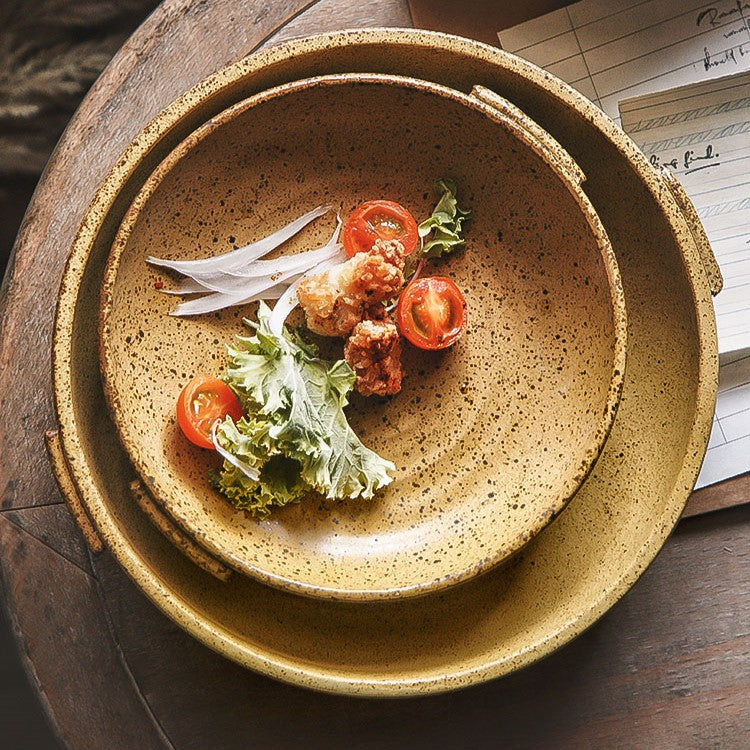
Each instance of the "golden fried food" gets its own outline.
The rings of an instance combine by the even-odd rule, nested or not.
[[[344,347],[344,358],[357,374],[356,389],[362,396],[377,395],[391,395],[400,392],[403,374],[400,358],[401,352],[401,341],[399,332],[395,324],[389,320],[363,320],[355,326]]]
[[[298,300],[306,315],[307,325],[310,330],[321,335],[346,337],[361,320],[376,316],[375,308],[383,301],[395,296],[403,285],[404,245],[398,240],[377,240],[372,249],[367,252],[358,253],[348,260],[320,274],[305,279],[300,283],[297,293]]]

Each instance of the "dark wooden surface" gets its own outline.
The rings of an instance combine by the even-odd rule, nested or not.
[[[750,738],[750,505],[684,519],[657,559],[631,592],[589,632],[548,659],[512,677],[450,695],[399,701],[366,701],[310,693],[246,672],[192,640],[152,606],[107,553],[92,559],[54,484],[43,445],[43,432],[53,426],[49,353],[54,302],[67,250],[91,192],[128,141],[159,109],[197,79],[265,44],[312,32],[355,26],[412,25],[405,0],[233,1],[167,0],[126,44],[84,102],[55,153],[29,209],[3,289],[0,341],[0,385],[6,418],[0,422],[0,579],[21,655],[58,735],[71,748],[482,748],[487,747],[748,748]],[[695,512],[750,498],[747,476],[695,494]],[[550,3],[526,3],[529,13]]]

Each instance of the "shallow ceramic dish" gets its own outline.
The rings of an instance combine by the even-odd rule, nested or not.
[[[96,529],[118,561],[161,610],[204,643],[247,667],[299,685],[348,694],[390,696],[438,692],[474,684],[528,665],[571,640],[593,623],[630,588],[660,549],[680,515],[700,468],[711,426],[717,375],[715,327],[706,272],[690,228],[667,186],[632,143],[600,111],[566,85],[530,64],[479,43],[427,32],[380,30],[327,35],[268,50],[216,74],[166,110],[149,136],[135,142],[94,199],[72,251],[61,288],[54,340],[54,385],[64,464]],[[607,445],[592,474],[564,512],[509,564],[447,591],[421,598],[363,606],[297,597],[237,575],[225,584],[198,570],[155,529],[135,505],[128,486],[134,472],[110,422],[99,379],[96,334],[89,322],[96,315],[104,265],[122,216],[149,173],[182,137],[227,105],[286,80],[347,70],[413,73],[465,90],[478,81],[511,97],[561,141],[587,173],[587,189],[606,226],[618,258],[629,310],[629,361],[622,401]]]
[[[120,226],[105,273],[101,309],[101,358],[105,392],[122,442],[151,494],[185,532],[225,563],[264,582],[307,595],[362,600],[421,594],[460,582],[508,558],[558,514],[589,473],[609,432],[620,396],[625,365],[625,306],[615,258],[603,228],[580,186],[581,172],[558,145],[544,146],[508,104],[481,89],[468,95],[402,76],[327,76],[291,83],[253,96],[216,116],[181,143],[146,181]],[[407,346],[403,358],[407,374],[402,392],[389,401],[355,398],[347,413],[364,443],[397,464],[395,480],[371,502],[322,503],[312,498],[259,521],[231,507],[207,482],[208,469],[221,463],[216,455],[188,444],[175,422],[175,400],[189,378],[198,373],[222,374],[225,343],[246,332],[240,319],[255,314],[255,306],[184,319],[168,316],[176,300],[153,289],[165,275],[145,264],[148,254],[180,259],[209,256],[258,239],[320,203],[333,203],[345,216],[365,200],[381,196],[403,203],[418,217],[430,216],[433,182],[444,174],[456,178],[462,202],[472,207],[466,250],[439,266],[437,273],[454,277],[469,302],[469,328],[464,339],[445,353],[426,353]],[[285,245],[285,254],[323,245],[336,222],[333,212]]]

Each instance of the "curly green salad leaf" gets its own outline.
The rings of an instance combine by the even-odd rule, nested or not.
[[[471,211],[460,208],[457,203],[456,194],[456,185],[452,180],[445,178],[436,182],[434,188],[440,197],[430,217],[419,224],[418,229],[419,236],[423,239],[432,234],[431,238],[423,244],[421,256],[429,258],[441,256],[464,244],[464,240],[461,234],[463,222],[471,216]]]
[[[241,400],[246,416],[235,423],[229,416],[216,428],[216,440],[244,464],[260,472],[257,482],[225,460],[221,470],[212,473],[211,482],[236,507],[248,510],[258,517],[266,517],[273,507],[296,502],[313,490],[330,499],[361,498],[370,499],[376,491],[390,483],[395,472],[394,465],[363,445],[348,423],[343,410],[356,379],[355,373],[344,360],[332,362],[318,358],[317,348],[304,342],[286,329],[280,338],[269,330],[270,309],[261,302],[256,322],[244,321],[256,331],[252,337],[237,337],[237,345],[229,347],[230,364],[224,379]]]

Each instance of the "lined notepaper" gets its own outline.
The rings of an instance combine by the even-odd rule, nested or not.
[[[747,471],[750,466],[750,353],[746,352],[729,355],[726,361],[722,361],[719,378],[719,389],[715,414],[707,453],[696,486],[698,488],[712,484]]]
[[[619,122],[618,102],[623,99],[750,69],[750,2],[732,0],[710,3],[687,0],[583,0],[574,4],[501,32],[498,36],[502,47],[548,70],[573,86],[597,104],[611,117]]]
[[[682,183],[697,209],[724,276],[724,290],[714,299],[720,352],[735,352],[722,357],[717,405],[708,450],[697,485],[704,486],[744,472],[750,467],[750,72],[734,75],[623,101],[620,105],[623,127],[639,145],[654,166],[667,165]]]
[[[750,72],[735,75],[620,102],[623,129],[636,141],[654,166],[667,165],[681,182],[696,207],[724,277],[724,289],[714,300],[721,353],[750,348]]]
[[[702,487],[750,470],[750,72],[750,2],[731,0],[715,3],[668,0],[585,0],[499,33],[501,46],[545,68],[568,82],[597,104],[630,134],[655,166],[667,165],[687,190],[699,213],[724,276],[724,290],[715,300],[721,359],[717,405],[707,454],[696,486]]]

